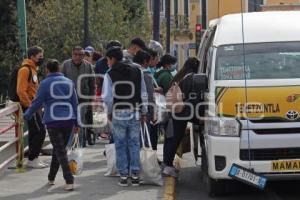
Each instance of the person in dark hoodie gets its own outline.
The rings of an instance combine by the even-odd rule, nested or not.
[[[160,61],[157,66],[157,68],[158,68],[162,67],[163,68],[159,71],[155,73],[154,77],[156,80],[158,85],[163,88],[163,94],[165,95],[167,92],[170,86],[170,84],[173,78],[173,74],[172,76],[171,71],[172,65],[174,65],[177,61],[178,60],[174,57],[168,54],[167,54],[163,56],[162,57]]]
[[[108,65],[111,66],[111,70],[105,74],[103,83],[102,94],[102,98],[107,107],[108,117],[112,122],[113,131],[113,135],[116,151],[116,163],[117,169],[120,175],[120,179],[119,186],[128,186],[129,168],[131,171],[131,184],[137,187],[140,183],[139,179],[140,167],[140,139],[141,121],[146,122],[147,107],[148,101],[146,88],[143,74],[138,65],[128,60],[123,60],[123,54],[121,48],[117,47],[112,47],[107,51],[106,56],[108,61]]]

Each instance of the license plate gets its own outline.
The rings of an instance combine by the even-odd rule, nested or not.
[[[273,161],[272,164],[272,171],[275,172],[294,171],[292,172],[296,171],[300,171],[300,160],[290,160],[286,161]]]
[[[232,178],[245,183],[247,184],[263,190],[265,187],[267,182],[267,178],[263,176],[253,172],[243,167],[233,164],[230,170],[229,175]]]

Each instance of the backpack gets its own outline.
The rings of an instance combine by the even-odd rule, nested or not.
[[[8,96],[11,101],[16,102],[20,102],[20,99],[18,95],[17,94],[17,87],[18,73],[21,68],[26,67],[30,70],[29,71],[28,82],[30,82],[32,78],[32,73],[31,69],[29,65],[23,65],[20,67],[18,67],[13,70],[10,75],[9,87],[8,92]]]
[[[204,93],[207,87],[208,86],[203,83],[207,83],[207,79],[205,74],[192,74],[191,80],[191,85],[186,86],[186,88],[191,88],[190,93],[193,93],[192,98],[187,99],[186,101],[192,104],[196,108],[197,104],[203,102],[204,100]],[[179,88],[179,83],[173,83],[166,95],[167,110],[171,112],[178,113],[182,112],[184,108],[184,98],[183,100],[184,95],[180,87]],[[196,112],[203,113],[203,107],[205,106],[200,106],[199,108],[200,110]],[[180,82],[184,80],[186,78],[191,75],[191,74],[187,74]]]
[[[180,87],[179,88],[179,84],[175,82],[176,83],[173,83],[166,94],[166,107],[169,112],[179,113],[183,111],[184,107],[183,96],[183,94]]]

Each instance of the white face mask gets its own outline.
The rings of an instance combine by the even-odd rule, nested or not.
[[[173,70],[171,71],[176,70],[177,70],[177,63],[173,65],[172,64],[170,70]]]

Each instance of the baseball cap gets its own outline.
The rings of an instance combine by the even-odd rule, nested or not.
[[[91,46],[87,46],[84,50],[85,52],[90,53],[90,54],[94,52],[96,50]]]

